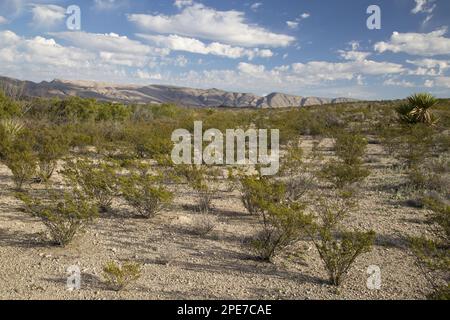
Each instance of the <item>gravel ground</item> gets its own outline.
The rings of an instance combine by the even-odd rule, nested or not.
[[[214,201],[215,211],[219,220],[218,226],[211,234],[202,237],[193,234],[191,226],[195,214],[191,208],[196,198],[187,190],[178,190],[174,206],[153,220],[126,218],[121,215],[128,209],[118,206],[113,216],[100,218],[84,233],[80,235],[66,248],[55,247],[42,240],[43,226],[38,220],[30,217],[21,210],[21,205],[13,196],[11,174],[5,166],[0,167],[0,299],[423,299],[429,291],[427,283],[406,247],[406,236],[427,234],[429,227],[425,222],[426,210],[407,207],[402,199],[401,190],[394,189],[404,178],[401,173],[392,169],[392,159],[387,158],[379,145],[369,145],[368,157],[372,172],[362,188],[362,195],[358,210],[352,213],[347,225],[364,229],[373,229],[378,235],[373,251],[360,257],[352,268],[347,282],[337,291],[326,283],[327,276],[316,251],[310,242],[302,241],[296,245],[303,252],[302,256],[280,255],[272,264],[260,262],[254,259],[243,240],[254,233],[258,220],[244,211],[237,192],[221,192]],[[142,278],[123,291],[116,292],[109,289],[103,282],[102,267],[108,260],[128,260],[138,261],[143,267]],[[81,290],[70,291],[66,290],[67,268],[72,265],[78,265],[82,272]],[[371,264],[381,268],[382,285],[380,290],[367,289],[367,269]],[[312,145],[312,140],[305,140],[302,145],[307,149]],[[325,140],[322,145],[326,147],[331,143]]]

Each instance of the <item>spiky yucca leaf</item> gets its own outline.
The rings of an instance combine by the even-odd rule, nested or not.
[[[417,122],[415,118],[411,115],[411,111],[415,108],[411,105],[407,104],[402,104],[396,108],[396,111],[398,114],[400,122],[408,124],[416,124]]]
[[[15,119],[2,119],[0,123],[0,126],[4,131],[7,135],[8,138],[13,139],[24,129],[24,125],[21,120]]]
[[[396,110],[399,115],[401,122],[410,124],[423,123],[429,125],[434,125],[436,121],[430,109],[437,104],[438,100],[430,94],[426,93],[418,93],[420,94],[415,94],[407,98],[408,103],[400,106]]]

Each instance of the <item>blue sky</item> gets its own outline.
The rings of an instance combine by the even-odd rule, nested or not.
[[[204,88],[217,88],[263,95],[273,92],[282,92],[304,96],[349,97],[368,99],[402,98],[414,92],[427,91],[441,97],[450,97],[450,1],[446,0],[296,0],[257,0],[253,1],[215,0],[153,0],[149,1],[127,0],[0,0],[0,75],[35,81],[58,79],[81,80],[136,84],[168,84]],[[76,4],[81,10],[81,30],[68,30],[66,8]],[[366,23],[370,15],[366,12],[369,5],[378,5],[381,11],[381,30],[369,30]]]

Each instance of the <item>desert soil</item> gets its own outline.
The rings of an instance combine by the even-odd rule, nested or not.
[[[21,203],[15,199],[10,170],[0,165],[0,299],[423,299],[428,292],[428,285],[407,248],[407,236],[428,234],[430,226],[425,223],[426,210],[407,207],[398,185],[404,178],[401,171],[394,169],[395,161],[387,156],[380,145],[370,144],[368,149],[367,164],[373,171],[362,187],[359,207],[349,219],[349,227],[372,229],[378,234],[373,251],[360,257],[352,268],[347,282],[337,291],[326,282],[327,276],[316,250],[309,241],[301,241],[297,245],[302,255],[279,255],[272,264],[255,260],[244,240],[255,233],[258,219],[248,214],[242,205],[237,191],[218,193],[213,205],[220,223],[211,234],[202,237],[192,233],[191,225],[195,214],[191,207],[195,204],[195,196],[187,189],[178,188],[174,205],[153,220],[136,219],[123,216],[128,209],[117,204],[115,214],[101,217],[66,248],[55,247],[42,240],[45,229],[39,221],[23,212]],[[123,291],[116,292],[109,289],[103,282],[102,267],[109,260],[133,260],[142,264],[142,278]],[[82,273],[81,289],[72,291],[66,290],[67,268],[72,265],[78,265]],[[378,291],[367,288],[367,267],[375,265],[381,269],[382,286]],[[329,154],[330,141],[322,141],[321,148],[325,156]],[[302,143],[306,150],[312,146],[311,138],[305,136]]]

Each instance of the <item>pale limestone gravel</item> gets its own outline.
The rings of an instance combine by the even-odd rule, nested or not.
[[[240,202],[238,192],[222,192],[214,202],[220,225],[210,236],[200,237],[192,234],[189,227],[193,214],[189,207],[195,200],[189,191],[179,188],[174,206],[152,221],[119,217],[127,208],[118,207],[119,218],[103,217],[66,248],[51,247],[42,242],[40,233],[45,231],[38,220],[31,218],[21,211],[20,203],[13,197],[11,175],[6,167],[0,165],[0,299],[424,299],[429,290],[427,282],[419,271],[405,245],[407,236],[427,233],[429,227],[424,223],[426,211],[407,207],[397,199],[394,192],[384,186],[403,177],[388,168],[392,160],[386,158],[378,145],[369,145],[369,155],[376,159],[370,163],[372,174],[363,187],[364,193],[358,211],[353,213],[348,226],[375,230],[378,236],[377,244],[372,252],[358,259],[347,281],[337,293],[332,287],[325,283],[326,273],[312,244],[306,241],[299,242],[298,247],[303,249],[303,257],[284,255],[277,258],[274,264],[262,263],[255,260],[244,243],[245,239],[254,233],[257,219],[247,214]],[[106,261],[131,259],[143,264],[143,274],[139,281],[124,291],[119,293],[109,290],[102,281],[102,266]],[[82,285],[79,291],[66,291],[66,269],[72,265],[78,265],[82,271]],[[367,277],[366,269],[371,265],[380,266],[382,273],[382,290],[369,290],[366,285]],[[312,144],[305,139],[305,148]]]

